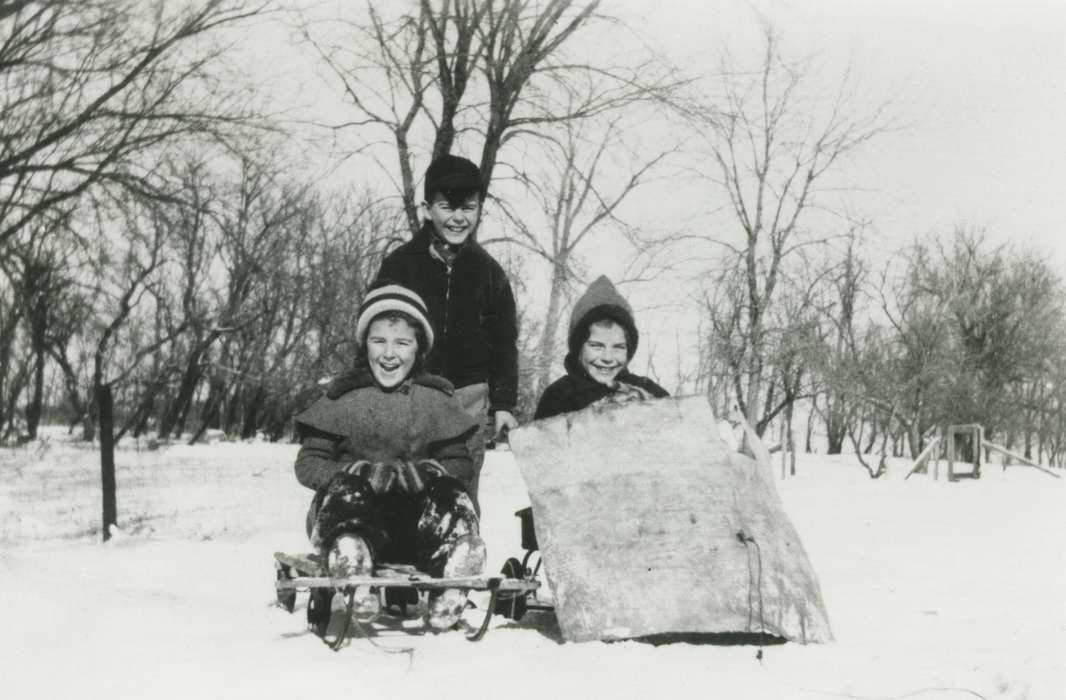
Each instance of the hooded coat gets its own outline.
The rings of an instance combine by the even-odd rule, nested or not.
[[[434,459],[466,489],[473,476],[473,467],[466,441],[476,428],[476,422],[462,410],[454,398],[452,384],[440,377],[424,374],[407,380],[393,390],[385,391],[379,387],[368,369],[359,369],[336,378],[328,386],[325,394],[294,419],[301,446],[295,465],[296,478],[304,486],[317,490],[327,485],[333,476],[346,466],[360,460],[385,463]]]
[[[568,343],[569,351],[564,361],[566,375],[549,385],[540,398],[534,417],[539,419],[582,409],[617,392],[635,387],[655,398],[669,396],[668,392],[652,380],[632,373],[624,368],[616,377],[617,386],[612,388],[591,378],[580,364],[581,347],[588,338],[590,326],[597,321],[611,320],[623,327],[627,340],[627,355],[630,360],[636,349],[639,338],[631,307],[605,275],[594,281],[574,306],[569,324]]]

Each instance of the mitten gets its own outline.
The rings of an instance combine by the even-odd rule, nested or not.
[[[372,463],[363,459],[345,467],[345,472],[364,478],[370,485],[375,494],[383,494],[392,488],[396,482],[396,472],[392,466],[380,463]]]
[[[417,464],[407,459],[394,464],[397,481],[397,488],[410,495],[420,494],[432,480],[447,473],[440,464],[432,460],[422,460]]]

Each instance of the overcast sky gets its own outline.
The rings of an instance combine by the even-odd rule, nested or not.
[[[854,162],[854,185],[868,192],[853,203],[859,214],[870,218],[880,239],[872,244],[885,256],[918,233],[949,230],[957,223],[987,228],[989,237],[998,242],[1025,242],[1039,248],[1066,275],[1066,88],[1066,0],[602,0],[602,13],[621,19],[652,48],[693,76],[715,72],[719,51],[728,48],[739,56],[759,45],[759,17],[767,19],[780,33],[785,54],[791,58],[811,57],[815,77],[835,82],[848,67],[869,107],[889,100],[900,129],[871,143]],[[254,48],[254,70],[265,71],[283,103],[337,104],[336,86],[307,78],[314,58],[304,51],[278,46],[285,33],[261,25],[248,31],[243,43]],[[294,5],[344,8],[339,0],[288,0]]]
[[[690,75],[714,74],[723,48],[740,57],[758,59],[761,16],[777,29],[787,58],[811,58],[812,77],[834,87],[848,67],[859,89],[856,111],[889,101],[898,129],[874,140],[849,165],[845,183],[856,190],[848,209],[872,222],[865,253],[877,263],[920,234],[949,232],[957,224],[986,229],[989,240],[1037,249],[1066,278],[1066,0],[603,0],[602,13],[621,19],[648,45]],[[339,106],[336,85],[309,77],[315,60],[306,51],[284,46],[287,32],[262,24],[248,30],[242,43],[251,50],[251,65],[276,92],[281,104],[301,104],[322,115]],[[660,291],[641,285],[628,288],[650,341],[683,346],[666,338],[695,333],[696,309],[688,291],[671,278]],[[653,216],[686,210],[693,199],[708,207],[717,206],[708,188],[686,198],[666,188],[680,202],[652,198],[633,208]],[[588,276],[619,270],[622,252],[607,245],[588,255]],[[334,8],[346,6],[341,0],[290,0],[295,4]],[[675,364],[655,351],[657,367]],[[679,191],[690,185],[681,178],[671,185]],[[641,363],[648,348],[642,346],[635,361]],[[625,46],[604,46],[604,51],[625,50]],[[365,178],[369,164],[359,163]]]
[[[702,64],[712,70],[715,50],[727,44],[737,50],[757,36],[757,17],[765,17],[780,31],[790,56],[812,56],[820,71],[838,74],[850,65],[868,100],[889,99],[903,129],[875,141],[858,161],[864,186],[876,190],[858,204],[882,237],[881,248],[892,248],[915,233],[949,230],[956,222],[987,228],[989,237],[998,242],[1025,242],[1041,249],[1066,276],[1066,46],[1066,3],[1061,0],[766,0],[746,3],[739,0],[607,0],[603,7],[643,33],[672,60],[695,69]]]

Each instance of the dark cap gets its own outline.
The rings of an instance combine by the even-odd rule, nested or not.
[[[465,196],[471,192],[481,194],[481,175],[478,166],[468,159],[455,155],[447,154],[434,160],[426,170],[424,180],[424,193],[425,201],[429,202],[436,193],[443,193],[446,197]]]

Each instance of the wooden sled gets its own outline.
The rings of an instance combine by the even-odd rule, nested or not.
[[[294,555],[276,552],[274,556],[276,573],[275,585],[278,604],[291,613],[295,608],[297,592],[308,590],[307,620],[310,629],[324,641],[330,619],[333,595],[339,592],[345,595],[347,607],[344,628],[331,645],[334,650],[339,649],[353,620],[367,638],[373,634],[368,624],[354,620],[353,609],[356,587],[368,587],[379,596],[383,611],[391,604],[398,605],[404,613],[408,603],[426,603],[430,592],[448,589],[459,589],[465,591],[487,591],[491,594],[484,617],[478,629],[467,635],[468,641],[479,641],[485,634],[493,613],[509,616],[509,600],[517,596],[524,596],[538,588],[541,584],[535,579],[488,576],[437,578],[406,564],[381,564],[376,567],[373,576],[334,578],[329,576],[317,554]]]
[[[751,429],[746,429],[746,453],[739,453],[718,434],[718,424],[705,396],[693,396],[587,409],[544,419],[511,431],[510,443],[529,493],[537,547],[543,557],[545,575],[563,639],[571,642],[661,637],[665,635],[738,635],[753,639],[768,637],[806,644],[833,640],[817,577],[776,490],[768,452]]]

